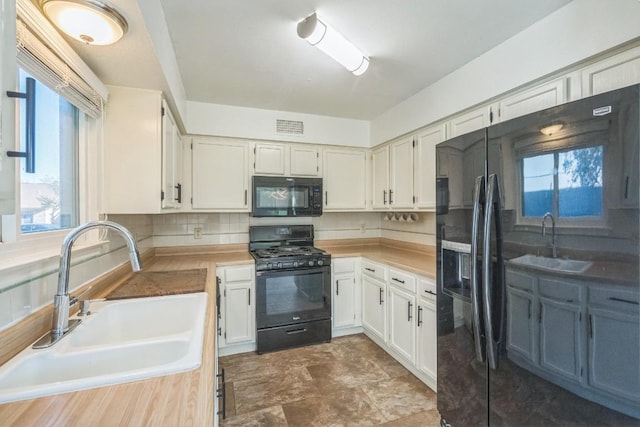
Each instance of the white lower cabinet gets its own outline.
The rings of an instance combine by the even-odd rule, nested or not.
[[[426,376],[426,382],[434,391],[436,387],[437,369],[437,327],[436,294],[436,285],[434,280],[425,278],[419,278],[419,293],[417,319],[417,343],[416,366],[418,370]]]
[[[437,380],[437,331],[436,286],[433,280],[362,258],[361,262],[362,288],[362,327],[366,335],[426,384],[435,391]]]
[[[385,342],[386,332],[386,283],[376,279],[367,275],[362,275],[362,324],[366,331],[373,335],[383,342]]]
[[[332,260],[332,334],[334,337],[361,331],[360,306],[360,289],[357,272],[358,258],[341,258]]]
[[[217,268],[217,275],[220,288],[221,302],[221,316],[218,328],[218,337],[220,354],[225,355],[254,350],[256,341],[255,310],[255,278],[253,265],[242,265],[244,266],[223,267]]]
[[[390,285],[388,293],[389,295],[389,334],[388,345],[394,350],[411,363],[415,363],[416,345],[416,322],[414,313],[416,310],[416,299],[415,292],[412,294],[397,286]]]

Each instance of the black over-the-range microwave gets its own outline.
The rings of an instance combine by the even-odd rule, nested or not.
[[[323,199],[322,178],[310,178],[263,176],[252,176],[252,217],[285,217],[308,216],[322,216]]]

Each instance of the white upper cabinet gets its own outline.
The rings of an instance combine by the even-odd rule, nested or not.
[[[367,184],[366,155],[367,151],[364,149],[344,149],[332,148],[330,149],[325,149],[323,154],[324,188],[325,194],[324,201],[325,203],[324,210],[364,210],[366,207],[366,192]]]
[[[315,146],[291,145],[290,150],[290,176],[300,176],[317,177],[321,176],[320,160],[321,154],[321,149]]]
[[[194,138],[192,148],[192,166],[193,170],[192,197],[192,205],[194,209],[203,209],[229,211],[248,211],[250,206],[248,157],[249,159],[249,146],[247,142],[218,138]]]
[[[155,91],[117,87],[109,87],[109,100],[107,108],[105,127],[104,160],[104,185],[105,191],[103,211],[109,213],[159,213],[164,208],[174,208],[179,206],[176,199],[178,191],[177,185],[181,180],[178,164],[180,155],[176,149],[179,139],[178,132],[167,108],[163,106],[162,93]]]
[[[375,209],[384,209],[389,207],[389,146],[385,144],[384,146],[377,148],[372,151],[372,160],[371,164],[372,172],[372,207]]]
[[[500,122],[562,104],[567,101],[566,78],[561,78],[529,89],[503,99],[498,104],[498,114]]]
[[[163,100],[162,115],[162,171],[162,208],[180,208],[182,203],[183,187],[183,169],[182,165],[183,159],[182,140],[174,120],[165,102]]]
[[[269,175],[313,177],[321,176],[320,171],[320,148],[316,146],[295,144],[262,142],[256,142],[253,149],[254,158],[253,167],[253,171],[255,175]]]
[[[453,118],[448,122],[449,128],[448,134],[450,138],[462,135],[485,127],[490,125],[490,107],[484,106],[477,109],[457,116]]]
[[[287,156],[287,146],[283,144],[267,143],[259,142],[254,144],[254,173],[257,175],[285,175],[285,160]]]
[[[413,154],[415,137],[409,137],[397,141],[389,145],[390,167],[389,182],[390,180],[389,204],[393,209],[406,208],[413,208],[413,199],[414,195],[413,180],[413,175],[414,159]]]
[[[436,206],[436,145],[446,139],[445,125],[436,125],[423,130],[417,134],[415,139],[416,143],[414,154],[414,190],[415,198],[414,203],[415,207],[422,209],[434,210]]]
[[[601,93],[635,84],[640,83],[640,47],[636,47],[632,49],[598,62],[582,69],[582,93],[583,97],[594,95]]]

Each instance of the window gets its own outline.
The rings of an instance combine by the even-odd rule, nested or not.
[[[603,145],[553,152],[522,158],[522,203],[521,210],[523,218],[542,218],[546,212],[550,212],[558,219],[572,220],[587,219],[601,219],[603,214]]]
[[[25,171],[25,162],[21,162],[20,177],[20,229],[23,234],[64,229],[78,225],[78,162],[79,110],[64,98],[37,80],[36,81],[35,137],[36,141],[34,174]],[[26,129],[26,103],[22,102],[18,115],[21,130]],[[19,72],[20,90],[24,92],[27,78],[34,78],[21,68]],[[25,147],[25,132],[20,131],[20,146]]]

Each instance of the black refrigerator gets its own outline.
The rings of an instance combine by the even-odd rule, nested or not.
[[[442,142],[437,147],[437,237],[439,305],[454,309],[438,309],[437,397],[442,426],[537,426],[541,425],[612,426],[640,425],[640,377],[639,184],[640,86],[630,86],[520,117]]]

